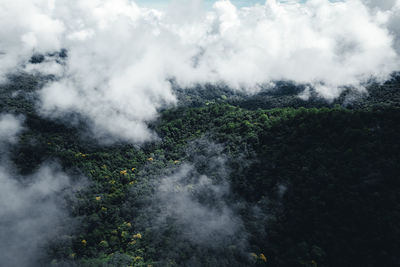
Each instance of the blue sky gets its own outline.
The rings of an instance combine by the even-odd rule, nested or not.
[[[139,4],[140,6],[149,7],[165,7],[172,0],[136,0],[135,2]],[[265,3],[265,0],[231,0],[232,3],[239,7],[248,6],[250,6],[256,4],[256,3],[263,4]],[[205,4],[205,6],[211,7],[211,5],[216,1],[214,0],[203,0]]]
[[[168,3],[178,0],[136,0],[134,1],[140,5],[140,6],[145,7],[160,8],[168,6]],[[259,4],[263,4],[267,1],[265,0],[231,0],[232,3],[238,7],[253,6],[251,5]],[[217,1],[215,0],[203,0],[205,7],[211,8],[212,4]],[[294,0],[280,0],[281,2],[292,1]],[[337,2],[342,0],[329,0],[332,2]],[[296,0],[299,2],[304,2],[308,0],[306,0]],[[185,2],[185,0],[179,0],[182,2]]]

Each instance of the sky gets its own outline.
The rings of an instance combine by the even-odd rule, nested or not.
[[[240,3],[226,0],[218,0],[210,7],[205,8],[201,0],[175,0],[164,9],[145,8],[139,3],[129,0],[2,0],[0,5],[0,82],[7,82],[7,74],[18,71],[39,74],[52,74],[55,78],[38,91],[37,111],[43,116],[52,119],[62,119],[71,115],[78,116],[88,124],[91,136],[105,143],[122,142],[140,143],[158,139],[147,125],[159,116],[159,109],[177,106],[177,100],[170,81],[183,88],[209,84],[216,85],[224,84],[233,90],[253,94],[264,88],[273,86],[274,82],[284,80],[313,87],[320,96],[330,100],[335,99],[347,86],[363,92],[370,81],[383,82],[395,71],[400,70],[400,0],[346,0],[334,3],[327,0],[316,0],[283,2],[272,0],[242,8]],[[29,61],[33,54],[45,54],[43,62],[36,64]],[[62,49],[68,50],[68,57],[60,58],[56,52]]]
[[[170,0],[139,0],[137,1],[138,5],[145,7],[160,8],[164,8],[174,1]],[[239,7],[251,6],[257,4],[264,4],[266,0],[235,0],[231,2],[236,6]],[[210,9],[212,6],[216,1],[214,0],[205,0],[201,2],[203,2],[205,7]],[[180,2],[184,2],[184,0],[183,1]]]
[[[138,5],[143,7],[160,8],[164,8],[171,4],[172,2],[176,2],[178,1],[170,0],[137,0]],[[256,5],[261,5],[265,4],[266,0],[232,0],[231,2],[237,7],[250,7]],[[211,9],[213,4],[218,1],[214,0],[203,0],[203,6],[208,9]],[[307,0],[287,0],[281,2],[288,2],[292,1],[296,2],[303,3]],[[332,2],[336,2],[341,1],[343,0],[329,0]],[[187,0],[186,0],[179,1],[183,3],[186,1],[187,3]]]

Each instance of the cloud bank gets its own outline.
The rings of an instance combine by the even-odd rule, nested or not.
[[[135,2],[126,0],[5,0],[0,5],[0,77],[19,67],[27,71],[55,75],[57,79],[41,90],[40,111],[46,116],[57,118],[69,114],[77,114],[88,120],[95,137],[108,141],[120,140],[141,143],[154,138],[146,123],[157,117],[159,108],[176,104],[170,81],[174,80],[180,87],[190,87],[200,83],[225,84],[234,90],[256,92],[262,86],[278,80],[288,80],[313,86],[320,95],[329,98],[337,97],[345,85],[361,89],[371,79],[383,81],[399,67],[398,53],[400,49],[399,34],[400,1],[350,0],[332,3],[327,0],[309,0],[304,3],[293,1],[282,3],[275,0],[269,0],[263,5],[241,8],[235,7],[230,1],[224,0],[217,1],[211,10],[201,10],[201,1],[196,0],[174,5],[163,11],[139,7]],[[46,55],[40,64],[29,63],[30,56],[36,53]],[[63,48],[67,49],[68,57],[62,60],[53,53]]]

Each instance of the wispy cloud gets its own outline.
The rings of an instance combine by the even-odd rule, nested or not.
[[[68,216],[64,198],[74,190],[74,184],[68,176],[55,164],[45,164],[32,175],[24,176],[19,175],[14,166],[7,157],[10,146],[17,143],[19,135],[23,129],[23,118],[8,114],[0,114],[0,121],[0,161],[0,246],[0,266],[38,266],[40,260],[46,257],[46,246],[50,241],[54,241],[62,230],[66,235],[70,231],[72,219]]]

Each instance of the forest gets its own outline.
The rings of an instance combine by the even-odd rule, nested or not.
[[[400,78],[396,74],[384,84],[372,84],[364,94],[348,89],[337,99],[328,101],[311,92],[308,100],[298,96],[306,87],[287,82],[277,83],[275,88],[267,88],[251,96],[211,84],[190,89],[174,88],[179,103],[174,107],[161,109],[158,119],[150,123],[150,129],[156,133],[157,139],[140,145],[121,142],[102,144],[92,137],[84,117],[72,114],[62,119],[45,118],[38,113],[36,91],[53,77],[20,73],[12,76],[0,89],[0,113],[20,116],[24,126],[16,141],[1,152],[2,161],[12,167],[14,176],[24,184],[39,176],[44,165],[56,172],[65,173],[71,180],[57,195],[57,207],[62,207],[62,219],[54,219],[54,225],[48,225],[46,240],[37,241],[31,236],[41,234],[27,231],[13,240],[10,233],[0,233],[1,238],[7,238],[15,249],[8,248],[8,266],[272,266],[280,267],[398,266],[400,262],[400,141]],[[32,209],[32,216],[43,211]],[[10,223],[2,217],[0,225]],[[29,257],[21,256],[29,252]]]

